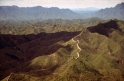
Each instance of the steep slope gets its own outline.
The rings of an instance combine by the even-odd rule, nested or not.
[[[58,18],[67,19],[71,19],[80,18],[80,16],[72,11],[68,9],[60,9],[56,7],[47,8],[39,6],[33,7],[25,7],[9,6],[0,6],[0,20],[39,20],[54,19],[60,19]]]
[[[67,41],[61,41],[55,42],[60,46],[62,47],[58,48],[55,43],[44,49],[45,51],[49,49],[53,48],[52,50],[57,47],[58,49],[54,51],[49,53],[44,54],[46,53],[43,51],[34,50],[31,52],[37,54],[37,52],[39,53],[43,53],[43,55],[33,58],[26,62],[21,65],[20,65],[15,68],[11,69],[12,70],[8,76],[1,81],[5,81],[9,79],[9,81],[40,81],[38,80],[45,81],[93,81],[124,81],[124,62],[123,64],[124,58],[124,23],[123,21],[113,20],[107,20],[109,21],[103,23],[99,23],[98,25],[90,27],[84,30],[75,36],[70,37]],[[24,50],[25,49],[30,52],[33,48],[37,48],[35,46],[36,41],[31,41],[28,45],[27,43],[19,45],[19,49],[20,48]],[[48,41],[47,43],[51,42],[51,40],[46,40]],[[68,38],[67,36],[63,36]],[[33,46],[29,46],[32,44]]]
[[[124,11],[124,3],[122,2],[121,4],[117,4],[116,6],[112,8],[108,8],[102,9],[97,12],[93,15],[91,16],[98,17],[104,19],[110,19],[114,18],[115,19],[124,20],[124,15],[123,17]]]

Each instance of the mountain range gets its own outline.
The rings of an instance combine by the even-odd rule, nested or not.
[[[89,27],[87,26],[92,26],[99,22],[103,22],[104,20],[97,18],[91,18],[89,19],[84,20],[80,19],[69,20],[57,19],[50,19],[42,21],[37,21],[39,22],[35,21],[26,22],[22,21],[0,21],[0,34],[11,34],[16,35],[31,34],[37,34],[43,32],[49,33],[53,33],[57,32],[66,31],[71,32],[80,31],[84,28]]]
[[[0,20],[39,20],[54,19],[60,19],[58,18],[67,19],[73,19],[78,17],[79,18],[77,14],[72,11],[68,9],[60,9],[56,7],[47,8],[39,6],[33,7],[25,7],[9,6],[1,6],[0,9]]]
[[[111,18],[115,19],[124,20],[124,15],[123,17],[124,11],[124,4],[123,2],[121,3],[116,5],[115,7],[102,9],[98,10],[100,9],[92,8],[93,7],[88,8],[81,10],[83,9],[78,9],[71,11],[73,10],[67,9],[60,9],[56,7],[46,8],[41,6],[31,7],[25,7],[9,6],[0,6],[0,20],[24,20],[22,21],[27,20],[40,20],[55,19],[70,19],[68,20],[73,19],[84,19],[88,18],[97,17],[107,20],[108,19],[113,19]]]

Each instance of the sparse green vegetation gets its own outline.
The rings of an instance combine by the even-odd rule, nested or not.
[[[0,34],[12,34],[16,35],[29,34],[37,34],[42,32],[51,33],[59,32],[63,31],[72,32],[82,31],[85,28],[89,26],[95,25],[97,21],[98,22],[103,22],[103,20],[98,18],[92,18],[90,19],[84,20],[80,19],[68,20],[57,19],[53,19],[45,20],[40,22],[32,21],[28,22],[30,21],[21,22],[23,21],[18,22],[20,21],[17,22],[11,21],[6,22],[8,21],[0,21]]]

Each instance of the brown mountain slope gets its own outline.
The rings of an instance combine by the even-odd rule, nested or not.
[[[8,76],[1,81],[4,81],[8,79],[10,80],[8,81],[124,81],[124,62],[123,64],[124,58],[124,30],[124,22],[122,21],[115,20],[111,20],[104,23],[101,23],[95,26],[86,29],[79,33],[81,34],[76,33],[75,35],[71,36],[68,36],[64,34],[63,36],[59,37],[55,37],[55,41],[56,40],[60,39],[59,41],[53,42],[51,38],[53,38],[54,37],[49,36],[41,40],[41,38],[31,41],[27,43],[24,43],[18,46],[21,50],[22,49],[26,51],[23,51],[29,54],[25,54],[27,59],[26,58],[24,62],[24,63],[8,71],[7,70]],[[60,41],[62,40],[61,37],[63,38],[67,38],[69,37],[69,39],[65,41]],[[37,46],[37,43],[39,41],[43,41],[42,45],[39,42]],[[33,57],[30,59],[27,58],[31,57],[27,55],[31,55]],[[47,48],[44,47],[48,45],[49,47]],[[47,50],[51,52],[45,52]],[[51,40],[47,40],[49,37],[50,39]],[[55,50],[54,51],[55,48],[59,48]],[[43,46],[43,50],[41,49]],[[43,53],[43,55],[39,54]]]

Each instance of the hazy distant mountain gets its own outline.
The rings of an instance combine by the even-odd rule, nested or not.
[[[120,3],[122,4],[117,4],[116,6],[112,8],[108,8],[102,9],[97,12],[92,16],[97,17],[104,19],[109,19],[114,18],[115,19],[124,20],[124,3]]]
[[[71,19],[80,18],[78,17],[79,15],[68,9],[60,9],[56,7],[46,8],[40,6],[32,7],[24,7],[10,6],[1,6],[0,9],[0,20],[32,20],[37,19],[41,20],[48,19],[53,19],[57,18],[58,20],[58,18],[67,19]]]
[[[25,7],[9,6],[0,6],[0,20],[40,20],[55,19],[84,19],[94,17],[96,17],[104,19],[110,19],[114,18],[115,19],[124,20],[124,15],[123,17],[124,11],[124,3],[120,3],[122,4],[117,4],[115,7],[111,8],[107,8],[99,10],[99,9],[91,7],[86,8],[72,9],[74,10],[66,9],[60,9],[56,7],[47,8],[39,6],[33,7]]]
[[[87,18],[88,17],[92,14],[93,14],[98,11],[100,10],[100,9],[93,7],[86,7],[88,8],[83,8],[73,9],[71,10],[77,13],[82,15],[84,17],[82,18]]]
[[[100,10],[100,9],[93,7],[86,7],[88,8],[83,8],[71,9],[74,11],[96,11]]]

